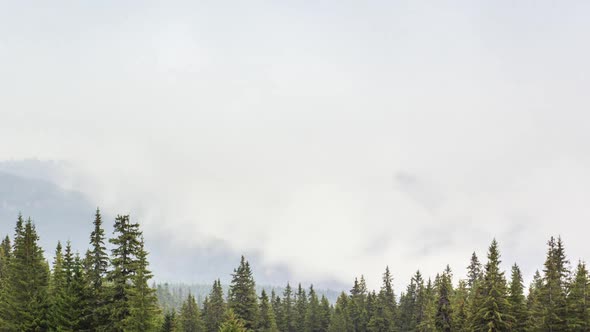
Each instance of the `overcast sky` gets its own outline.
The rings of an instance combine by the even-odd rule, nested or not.
[[[69,179],[61,185],[83,191],[106,210],[133,213],[143,222],[147,236],[168,238],[174,247],[194,249],[221,242],[237,253],[259,253],[267,266],[287,265],[300,280],[331,279],[348,283],[363,272],[375,287],[386,264],[392,266],[396,279],[405,282],[418,267],[431,276],[449,263],[461,277],[472,250],[483,256],[493,237],[498,238],[506,267],[518,260],[528,277],[543,263],[547,237],[562,234],[571,261],[589,257],[590,199],[590,2],[586,1],[274,1],[187,1],[183,2],[109,1],[13,1],[0,4],[0,160],[32,158],[67,161],[71,166]]]

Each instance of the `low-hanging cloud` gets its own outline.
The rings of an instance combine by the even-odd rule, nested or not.
[[[590,210],[585,198],[590,196],[588,109],[590,105],[584,86],[588,86],[590,49],[579,33],[590,28],[582,13],[589,10],[585,3],[556,11],[548,6],[504,8],[471,6],[451,8],[375,2],[360,9],[338,5],[307,4],[297,7],[237,5],[231,10],[196,4],[121,8],[113,13],[114,3],[106,2],[100,10],[88,7],[27,9],[18,4],[0,11],[0,29],[17,33],[0,37],[0,136],[3,159],[36,158],[68,161],[70,175],[61,185],[82,190],[109,211],[134,213],[144,225],[147,237],[194,250],[219,242],[236,252],[257,253],[265,266],[287,266],[296,279],[311,281],[321,279],[348,282],[363,272],[375,286],[386,264],[391,266],[401,284],[419,267],[431,276],[449,263],[460,277],[472,250],[483,255],[493,236],[499,240],[507,266],[517,260],[529,276],[542,263],[546,237],[561,233],[573,260],[590,256],[584,242]],[[17,21],[9,13],[25,13]]]

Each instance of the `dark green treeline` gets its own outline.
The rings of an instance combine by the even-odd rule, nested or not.
[[[377,290],[368,290],[363,276],[356,278],[350,291],[340,295],[335,304],[318,295],[312,286],[308,288],[287,284],[282,294],[262,292],[258,294],[250,265],[244,256],[233,273],[229,292],[225,295],[219,280],[214,281],[212,289],[200,306],[190,293],[178,311],[164,311],[159,308],[153,287],[147,286],[152,277],[140,227],[127,216],[119,216],[115,219],[113,236],[107,240],[102,225],[101,215],[97,209],[88,251],[82,255],[72,252],[69,243],[57,243],[50,268],[38,243],[38,236],[33,223],[18,216],[14,238],[5,237],[0,244],[0,331],[152,331],[197,332],[237,331],[276,332],[448,332],[452,331],[577,332],[590,331],[590,281],[588,269],[580,260],[572,270],[561,238],[551,238],[547,244],[547,255],[543,268],[537,271],[531,285],[525,287],[520,269],[515,263],[507,273],[500,268],[501,256],[498,244],[495,240],[490,244],[485,264],[473,253],[467,267],[466,280],[454,280],[452,271],[448,266],[432,279],[425,277],[418,270],[412,277],[406,288],[398,297],[394,291],[392,274],[388,266],[383,274],[381,287]],[[106,244],[108,240],[113,249],[107,252]]]

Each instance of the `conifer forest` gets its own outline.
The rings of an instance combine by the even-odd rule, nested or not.
[[[242,256],[240,264],[234,269],[228,293],[224,292],[220,280],[214,280],[209,293],[200,304],[190,292],[178,309],[164,308],[158,300],[140,226],[127,215],[118,215],[114,221],[112,237],[106,238],[101,215],[97,209],[87,251],[83,253],[73,252],[69,242],[56,244],[54,251],[47,253],[38,245],[39,235],[32,220],[18,216],[13,236],[5,236],[0,246],[0,331],[122,331],[233,332],[247,331],[268,332],[398,332],[412,331],[431,332],[570,331],[590,331],[590,280],[586,264],[580,260],[571,269],[562,239],[551,237],[547,243],[545,264],[537,270],[531,285],[525,285],[518,265],[513,265],[509,271],[502,271],[499,243],[492,239],[486,257],[480,260],[474,252],[466,264],[466,279],[456,280],[450,266],[434,276],[424,276],[418,268],[403,292],[396,294],[393,283],[396,266],[384,267],[380,289],[369,290],[362,275],[353,281],[349,292],[341,292],[334,304],[317,293],[314,287],[286,284],[281,293],[258,291],[249,262]],[[107,251],[107,243],[113,248]]]

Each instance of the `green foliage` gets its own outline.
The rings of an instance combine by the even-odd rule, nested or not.
[[[205,327],[200,314],[199,308],[193,295],[189,294],[186,300],[183,304],[181,308],[180,313],[178,317],[178,332],[201,332],[205,331]]]
[[[511,279],[509,291],[508,301],[510,305],[510,315],[512,319],[512,327],[511,331],[518,332],[522,332],[526,331],[526,324],[528,319],[528,315],[525,295],[524,294],[524,287],[522,275],[518,265],[514,264],[511,273]]]
[[[500,255],[497,242],[494,238],[489,248],[488,258],[483,279],[480,285],[477,285],[476,290],[477,291],[475,300],[477,304],[475,308],[472,327],[476,331],[496,332],[497,331],[509,331],[511,326],[511,319],[509,311],[509,304],[507,298],[507,287],[504,272],[500,271]]]
[[[590,282],[586,266],[583,262],[579,262],[572,282],[569,288],[569,293],[567,301],[567,325],[568,331],[576,332],[589,331],[590,329]]]
[[[248,330],[245,326],[243,322],[238,316],[234,314],[233,310],[229,309],[227,313],[224,321],[221,325],[219,329],[219,332],[248,332]]]
[[[249,264],[242,255],[240,264],[238,268],[233,271],[228,300],[229,306],[237,317],[241,319],[246,329],[255,329],[257,325],[258,315],[257,295],[255,289],[255,284]]]
[[[205,326],[207,331],[212,332],[217,331],[219,327],[225,318],[226,306],[223,296],[223,291],[220,280],[215,280],[213,286],[209,295],[206,299],[203,309],[204,318]]]
[[[451,301],[452,287],[450,269],[442,274],[438,287],[437,311],[435,320],[435,324],[437,331],[450,332],[452,329],[452,310]]]
[[[551,237],[548,243],[548,249],[544,272],[543,285],[539,294],[543,308],[543,329],[552,332],[567,331],[567,325],[566,318],[567,310],[567,302],[566,297],[568,285],[567,280],[569,273],[567,266],[568,262],[565,256],[563,244],[560,237],[556,242],[555,238]]]
[[[279,332],[276,322],[274,312],[272,308],[271,304],[265,290],[262,291],[260,298],[260,304],[259,311],[260,315],[259,319],[258,328],[257,330],[261,332]]]
[[[35,227],[29,218],[25,223],[19,214],[15,231],[13,250],[7,269],[2,301],[0,305],[0,316],[4,325],[2,328],[8,331],[40,331],[48,329],[47,314],[49,303],[48,293],[49,277],[49,268],[43,257],[43,251],[38,244],[38,238]]]

